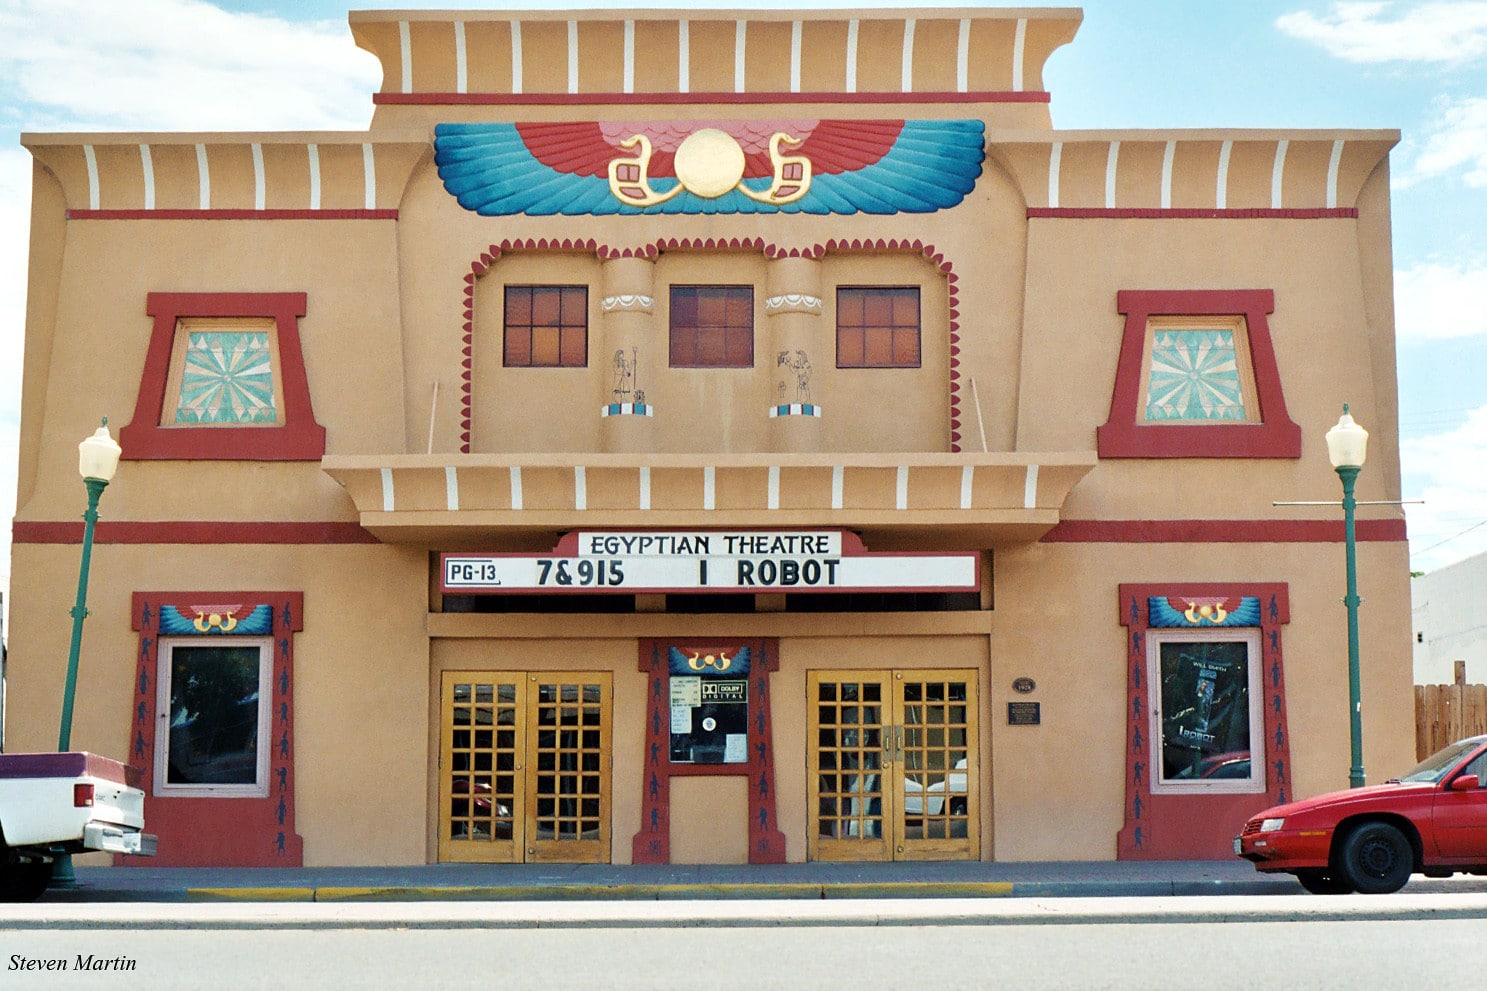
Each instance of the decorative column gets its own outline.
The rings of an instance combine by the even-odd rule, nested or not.
[[[666,346],[665,335],[656,327],[654,315],[654,263],[645,257],[608,257],[602,263],[601,332],[597,337],[602,349],[595,362],[603,369],[603,393],[598,413],[605,420],[600,433],[604,451],[614,453],[645,452],[655,450],[654,405],[647,392],[656,384],[658,363]]]
[[[814,452],[822,450],[824,432],[819,382],[814,381],[814,365],[830,361],[833,352],[822,324],[821,265],[816,257],[780,256],[769,261],[765,310],[769,349],[763,359],[771,374],[769,415],[771,450],[778,452]]]

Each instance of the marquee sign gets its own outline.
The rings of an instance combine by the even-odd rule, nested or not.
[[[442,553],[440,591],[445,594],[741,592],[946,592],[979,590],[979,558],[976,552],[927,553],[909,552],[869,553],[855,534],[838,530],[792,531],[586,531],[567,533],[550,555]]]

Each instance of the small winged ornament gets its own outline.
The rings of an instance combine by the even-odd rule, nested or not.
[[[955,206],[973,189],[984,159],[984,124],[977,120],[870,121],[803,120],[799,121],[564,122],[439,124],[435,132],[435,160],[442,183],[464,208],[485,216],[803,212],[814,214],[930,212]]]

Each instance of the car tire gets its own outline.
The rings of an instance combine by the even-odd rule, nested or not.
[[[1361,825],[1351,831],[1343,841],[1338,858],[1339,874],[1360,893],[1371,894],[1393,893],[1403,887],[1413,870],[1413,850],[1409,841],[1397,828],[1386,823],[1374,822]]]
[[[53,863],[49,861],[36,860],[0,863],[0,903],[20,903],[36,901],[46,890],[52,877]]]
[[[1323,870],[1308,869],[1296,871],[1296,876],[1302,887],[1309,893],[1319,895],[1335,895],[1352,893],[1354,889],[1348,881]]]

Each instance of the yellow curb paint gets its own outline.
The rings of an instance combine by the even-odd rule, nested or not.
[[[882,883],[865,882],[822,885],[823,899],[915,897],[921,898],[974,897],[1006,897],[1013,894],[1013,882],[886,882]]]
[[[307,887],[257,887],[255,888],[187,888],[187,899],[194,901],[223,901],[306,902],[315,900],[315,890]]]

